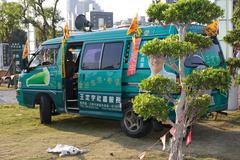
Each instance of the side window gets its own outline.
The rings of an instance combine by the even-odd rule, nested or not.
[[[43,61],[43,53],[42,55],[43,49],[41,49],[37,51],[34,56],[35,56],[31,62],[29,66],[31,68],[33,68],[41,65]]]
[[[55,65],[57,62],[57,58],[59,47],[59,45],[55,45],[51,46],[46,46],[46,48],[44,48],[43,53],[43,61],[42,65]]]
[[[103,44],[104,43],[97,43],[95,44],[87,44],[85,47],[84,53],[83,54],[82,69],[89,69],[87,70],[99,69],[100,65],[100,60]]]
[[[103,54],[102,59],[101,69],[111,70],[115,69],[119,69],[119,68],[121,64],[121,54],[122,56],[123,43],[121,42],[117,42],[119,43],[106,43],[104,46]]]
[[[41,47],[43,48],[38,51],[37,51],[36,55],[30,65],[30,68],[39,66],[54,65],[57,63],[57,58],[59,47],[59,45],[50,45],[52,46],[47,46]]]

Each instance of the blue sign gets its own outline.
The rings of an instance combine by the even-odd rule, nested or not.
[[[9,66],[10,64],[10,58],[9,45],[7,44],[3,44],[3,66]]]

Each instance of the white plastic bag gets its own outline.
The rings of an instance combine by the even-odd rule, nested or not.
[[[61,157],[71,155],[83,154],[84,152],[84,150],[80,150],[79,148],[73,146],[58,144],[53,148],[48,148],[47,151],[49,153],[60,153],[59,156]]]

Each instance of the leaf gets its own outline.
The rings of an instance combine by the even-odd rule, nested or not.
[[[158,97],[153,95],[151,95],[148,93],[144,93],[136,96],[132,100],[133,108],[134,112],[138,114],[146,120],[153,117],[160,121],[160,120],[164,121],[167,119],[170,108],[168,105],[167,101],[163,98]]]

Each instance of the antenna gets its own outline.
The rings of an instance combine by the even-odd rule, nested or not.
[[[91,30],[93,26],[93,24],[89,21],[86,19],[85,15],[81,14],[77,16],[75,22],[75,26],[78,30],[83,31],[91,31]]]

